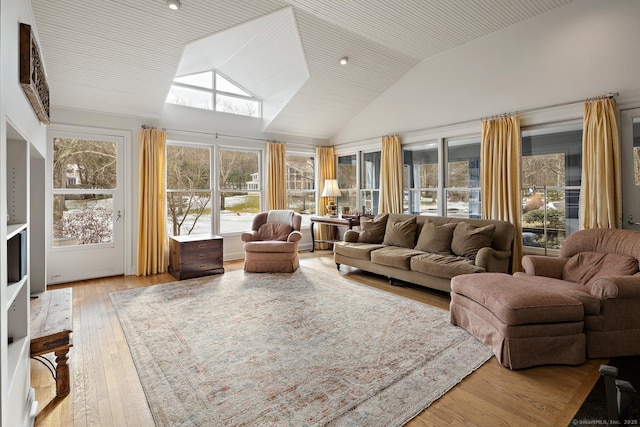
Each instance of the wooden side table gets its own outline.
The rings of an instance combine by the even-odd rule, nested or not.
[[[49,368],[56,382],[56,397],[66,397],[70,392],[70,386],[69,367],[67,363],[69,350],[72,345],[71,339],[72,325],[72,288],[61,288],[63,289],[50,290],[32,295],[38,297],[30,301],[31,318],[30,332],[31,336],[30,349],[30,357],[39,361]],[[40,357],[48,353],[54,353],[56,358],[55,375],[52,363],[47,359]]]
[[[337,217],[324,217],[316,216],[310,218],[310,228],[312,241],[312,245],[311,252],[315,251],[315,243],[330,243],[332,244],[340,240],[332,239],[315,240],[314,224],[326,225],[334,227],[345,227],[351,229],[356,226],[359,226],[359,217],[349,217],[345,218]]]
[[[170,237],[169,246],[170,251],[169,272],[179,280],[181,280],[215,274],[224,273],[223,262],[223,237],[211,234],[200,234],[198,235],[174,236]]]

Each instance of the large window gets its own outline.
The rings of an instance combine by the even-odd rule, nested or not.
[[[404,212],[421,215],[438,215],[438,187],[439,183],[438,174],[439,161],[438,156],[438,143],[434,142],[422,145],[418,148],[412,147],[408,147],[403,150],[404,164],[403,170],[404,206]]]
[[[380,185],[381,155],[381,151],[366,153],[362,153],[361,172],[361,189],[362,213],[375,215],[378,214],[379,205]]]
[[[446,140],[447,162],[447,181],[445,190],[446,206],[446,216],[462,218],[481,218],[480,166],[480,138],[459,140]]]
[[[213,194],[211,186],[211,149],[207,147],[200,147],[168,144],[166,149],[167,175],[167,210],[168,232],[171,236],[208,233],[212,232],[212,204]]]
[[[579,228],[578,216],[581,173],[582,129],[580,124],[572,127],[558,128],[548,128],[536,130],[524,130],[522,136],[522,207],[523,245],[533,251],[546,251],[559,249],[567,236]]]
[[[309,218],[316,213],[315,190],[315,157],[311,156],[297,155],[287,155],[286,160],[286,171],[287,207],[302,215],[302,222],[304,226],[309,225]]]
[[[220,233],[227,233],[242,232],[250,229],[253,216],[260,211],[263,186],[259,151],[246,151],[225,149],[219,149],[219,160],[218,164],[219,170],[220,212]]]
[[[261,101],[257,98],[226,77],[215,71],[206,71],[206,72],[188,75],[175,78],[165,102],[174,104],[235,114],[256,117],[261,117]]]
[[[263,188],[262,183],[259,150],[250,151],[221,148],[216,152],[213,147],[169,143],[167,147],[167,222],[169,235],[184,235],[216,232],[215,220],[219,218],[218,232],[222,234],[241,232],[249,229],[254,215],[260,211]],[[214,165],[219,172],[217,189],[212,179],[214,176]],[[214,210],[219,207],[219,216]],[[213,161],[215,152],[218,160]]]
[[[364,212],[358,205],[357,196],[358,187],[357,178],[357,157],[354,153],[353,155],[338,156],[337,163],[337,174],[338,186],[341,191],[341,195],[338,199],[338,207],[344,212],[346,207],[351,212]]]

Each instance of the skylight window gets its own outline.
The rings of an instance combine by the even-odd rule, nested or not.
[[[181,76],[175,78],[165,102],[185,106],[254,117],[261,117],[261,101],[256,97],[240,87],[229,79],[215,71],[205,72]]]

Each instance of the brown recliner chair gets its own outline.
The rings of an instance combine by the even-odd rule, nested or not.
[[[640,354],[640,274],[638,265],[640,261],[640,232],[618,229],[590,229],[576,232],[569,236],[561,248],[560,257],[524,256],[522,262],[525,273],[515,273],[514,277],[527,282],[536,284],[541,289],[566,295],[582,302],[584,309],[584,332],[586,336],[586,353],[588,358],[602,358],[635,355]]]
[[[241,238],[244,243],[245,260],[244,265],[244,271],[251,272],[294,272],[299,266],[298,243],[302,237],[300,231],[302,216],[291,210],[273,210],[257,214],[254,218],[252,224],[252,230],[241,234]]]

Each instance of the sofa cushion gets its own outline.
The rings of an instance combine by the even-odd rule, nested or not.
[[[416,222],[416,218],[415,216],[403,221],[387,221],[383,244],[391,246],[396,246],[410,249],[414,248],[416,231],[417,226]]]
[[[411,249],[392,246],[386,246],[371,253],[371,261],[377,264],[408,270],[410,269],[410,261],[412,257],[424,253],[422,252]]]
[[[521,272],[517,272],[512,275],[516,278],[529,283],[537,285],[542,290],[560,293],[575,298],[583,304],[585,314],[592,315],[600,314],[601,306],[601,301],[599,298],[592,296],[588,288],[580,284],[564,280],[542,276],[533,276]]]
[[[490,247],[495,230],[495,225],[492,224],[481,227],[477,227],[468,223],[463,221],[458,223],[453,233],[453,237],[451,245],[452,251],[455,255],[463,256],[475,261],[476,254],[482,247]]]
[[[438,277],[449,278],[449,279],[461,274],[480,273],[486,272],[484,268],[474,265],[472,261],[464,257],[448,256],[432,253],[427,253],[412,257],[410,261],[410,270],[423,273]]]
[[[433,221],[426,220],[419,235],[415,248],[417,250],[444,255],[451,255],[451,244],[453,236],[453,232],[456,227],[456,223],[447,223],[439,226],[432,222]]]
[[[369,243],[380,244],[384,239],[388,216],[388,214],[380,214],[372,219],[364,217],[360,218],[360,225],[361,231],[358,237],[358,243]]]
[[[380,244],[356,243],[344,242],[337,242],[334,246],[334,253],[353,258],[366,260],[371,261],[371,252],[379,249],[385,247],[384,245]]]
[[[293,228],[291,225],[280,223],[273,222],[269,222],[261,225],[258,230],[258,237],[262,240],[267,240],[286,241]]]
[[[638,272],[638,261],[634,258],[629,256],[613,253],[587,252],[582,252],[571,256],[563,268],[562,279],[578,283],[585,285],[600,277],[633,275]]]

